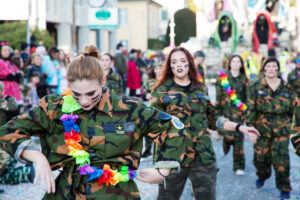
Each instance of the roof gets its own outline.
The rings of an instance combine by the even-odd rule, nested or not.
[[[155,1],[151,0],[118,0],[119,3],[119,1],[122,2],[131,2],[135,1],[140,2],[147,2],[156,4],[160,6],[163,6],[161,4]]]

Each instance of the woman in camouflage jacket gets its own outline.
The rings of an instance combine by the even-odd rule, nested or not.
[[[239,107],[235,103],[226,89],[226,87],[222,86],[223,80],[222,74],[217,78],[216,89],[216,108],[219,114],[237,123],[244,124],[246,116],[246,111]],[[225,73],[231,89],[236,94],[237,98],[242,102],[246,103],[247,97],[247,91],[249,82],[247,76],[246,76],[242,58],[238,55],[233,55],[229,61],[228,69]],[[223,135],[223,148],[225,156],[229,152],[231,144],[233,147],[233,169],[237,175],[244,175],[245,163],[245,159],[243,145],[244,136],[241,132],[237,132],[219,131],[219,135]]]
[[[184,123],[187,134],[184,141],[186,145],[185,155],[182,162],[183,167],[179,173],[169,175],[166,179],[166,185],[160,184],[159,189],[158,199],[173,199],[171,200],[179,199],[183,190],[187,178],[189,177],[192,183],[194,197],[197,199],[215,199],[216,175],[217,171],[215,154],[208,130],[208,128],[214,129],[218,128],[229,131],[238,130],[250,136],[254,143],[259,133],[256,130],[256,129],[232,122],[225,118],[219,116],[211,102],[208,93],[207,87],[197,79],[197,71],[192,56],[185,48],[179,47],[173,49],[170,53],[165,63],[162,77],[156,86],[152,94],[151,105],[179,118]]]
[[[0,128],[0,144],[7,151],[18,159],[35,163],[36,169],[35,184],[40,177],[43,184],[47,184],[47,192],[43,199],[66,199],[70,200],[77,199],[112,199],[117,200],[140,199],[138,188],[133,180],[136,174],[133,170],[138,169],[142,146],[143,137],[147,135],[158,145],[158,156],[154,168],[141,169],[136,179],[149,183],[159,183],[167,176],[172,168],[179,168],[181,159],[185,151],[183,139],[184,131],[182,123],[165,113],[145,105],[138,99],[118,96],[103,87],[105,80],[102,69],[98,60],[90,56],[98,52],[90,51],[88,45],[86,55],[75,58],[68,67],[67,78],[71,90],[65,96],[57,95],[50,95],[43,98],[40,102],[39,107],[33,108],[26,113],[15,118]],[[40,136],[42,151],[41,153],[30,139],[33,134]],[[63,168],[58,177],[54,180],[52,170]]]
[[[256,183],[256,187],[259,188],[263,187],[265,180],[271,176],[271,166],[273,165],[275,171],[276,183],[276,187],[281,191],[280,195],[282,199],[289,198],[291,189],[290,180],[290,169],[289,146],[289,141],[292,117],[295,103],[292,88],[279,77],[280,66],[278,60],[274,57],[269,57],[265,61],[261,70],[262,76],[250,84],[248,99],[248,108],[247,125],[254,126],[260,131],[261,135],[254,146],[254,158],[253,162],[256,168],[256,173],[258,177]]]
[[[121,77],[118,73],[113,71],[112,67],[113,61],[113,57],[111,54],[107,53],[106,53],[102,55],[100,61],[101,67],[103,68],[105,77],[106,77],[106,81],[105,86],[111,90],[111,91],[116,93],[118,95],[122,95],[123,93],[123,82]]]

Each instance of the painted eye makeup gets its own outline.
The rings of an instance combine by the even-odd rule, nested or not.
[[[79,101],[79,98],[73,95],[73,98],[77,101]]]
[[[80,97],[79,96],[81,95],[79,93],[72,91],[73,95],[74,96]]]
[[[93,91],[88,93],[85,95],[92,97],[90,96],[94,96],[95,92],[96,91]]]

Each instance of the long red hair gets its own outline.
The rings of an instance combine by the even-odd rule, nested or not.
[[[171,68],[171,57],[174,52],[180,51],[184,53],[185,54],[189,64],[189,70],[188,75],[191,81],[192,85],[197,86],[201,84],[203,84],[197,80],[197,69],[195,65],[193,57],[190,53],[189,51],[182,47],[177,47],[173,49],[172,49],[167,58],[164,64],[163,68],[163,72],[162,76],[158,82],[154,87],[154,89],[156,88],[164,82],[169,79],[173,79],[174,77],[174,75]]]

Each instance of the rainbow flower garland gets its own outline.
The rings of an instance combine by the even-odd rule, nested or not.
[[[127,182],[135,178],[137,174],[136,172],[128,168],[128,166],[121,166],[121,170],[119,171],[111,169],[108,164],[104,164],[103,169],[98,168],[90,165],[89,153],[85,151],[80,143],[81,141],[81,135],[79,126],[75,123],[78,118],[78,115],[73,115],[74,111],[81,109],[81,107],[75,100],[71,95],[70,91],[68,91],[63,94],[64,103],[62,107],[62,112],[67,113],[72,113],[70,114],[63,114],[60,119],[63,123],[65,131],[64,135],[65,137],[65,142],[69,151],[68,155],[74,158],[77,165],[80,165],[77,169],[80,173],[80,175],[89,175],[88,182],[94,179],[98,179],[97,180],[98,185],[106,184],[106,186],[111,185],[115,185],[121,182]]]
[[[204,82],[202,74],[199,72],[198,71],[197,76],[198,82],[199,80],[202,84]]]
[[[220,76],[221,84],[225,90],[227,94],[230,98],[234,105],[242,111],[244,111],[248,108],[247,107],[243,102],[240,101],[242,100],[238,99],[236,94],[234,90],[231,89],[228,79],[228,77],[225,71],[223,70],[220,71]]]

